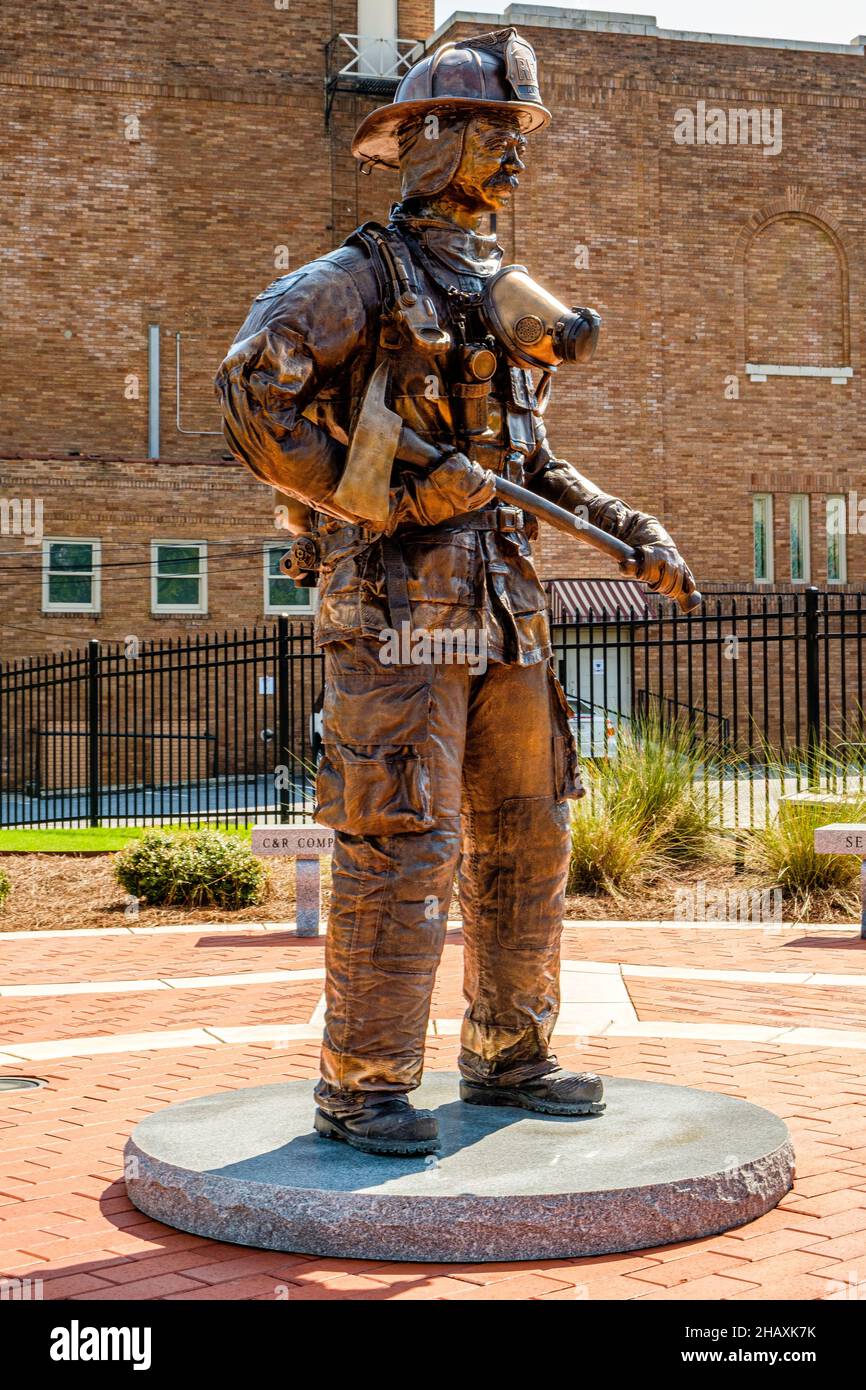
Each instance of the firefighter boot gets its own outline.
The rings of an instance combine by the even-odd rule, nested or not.
[[[405,1096],[386,1092],[367,1092],[361,1105],[356,1111],[336,1116],[317,1108],[314,1121],[314,1129],[321,1137],[344,1141],[362,1152],[376,1155],[401,1157],[430,1154],[439,1150],[438,1123],[431,1111],[414,1108]]]
[[[544,1114],[569,1116],[601,1113],[604,1109],[602,1079],[594,1073],[573,1073],[558,1067],[544,1075],[514,1084],[482,1084],[472,1081],[460,1080],[460,1099],[470,1104],[486,1106],[509,1106],[522,1108]]]

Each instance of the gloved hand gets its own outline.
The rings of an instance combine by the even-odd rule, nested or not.
[[[389,518],[385,533],[391,535],[397,527],[406,524],[434,526],[455,516],[485,507],[495,498],[495,476],[459,452],[449,455],[428,472],[421,474],[404,471],[400,487],[391,489]]]
[[[624,560],[619,565],[622,574],[639,579],[652,591],[674,599],[690,595],[696,588],[694,576],[674,545],[648,544],[643,546],[636,546],[636,558]]]

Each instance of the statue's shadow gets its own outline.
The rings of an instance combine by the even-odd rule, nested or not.
[[[238,1181],[262,1183],[291,1188],[349,1191],[387,1186],[403,1179],[429,1181],[430,1195],[436,1195],[437,1182],[452,1191],[451,1170],[465,1182],[474,1174],[501,1171],[505,1163],[518,1169],[531,1159],[528,1151],[523,1154],[519,1128],[532,1129],[536,1138],[531,1158],[533,1168],[537,1165],[537,1126],[544,1125],[543,1136],[553,1162],[565,1143],[587,1133],[585,1126],[603,1115],[569,1116],[544,1115],[514,1107],[477,1107],[455,1100],[431,1109],[439,1123],[441,1149],[437,1154],[406,1157],[387,1156],[362,1153],[345,1142],[326,1139],[311,1130],[280,1146],[207,1172]],[[514,1129],[514,1144],[503,1145],[502,1134]],[[469,1150],[477,1150],[468,1166],[465,1160]]]

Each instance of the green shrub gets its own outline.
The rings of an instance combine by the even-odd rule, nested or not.
[[[859,916],[859,887],[860,859],[855,856],[816,853],[814,845],[814,832],[817,827],[833,822],[866,822],[866,791],[859,791],[830,808],[817,802],[790,803],[765,826],[751,831],[746,854],[747,862],[787,896],[796,917],[806,917],[836,908]]]
[[[573,804],[571,825],[571,856],[567,889],[569,893],[609,893],[614,897],[661,864],[658,844],[651,835],[646,833],[630,814],[600,797],[592,799],[588,796]]]
[[[4,905],[11,891],[11,883],[7,875],[4,870],[0,869],[0,909]]]
[[[226,908],[240,908],[260,903],[266,895],[268,876],[263,864],[254,856],[250,847],[237,838],[209,830],[172,834],[155,828],[127,845],[117,856],[114,867],[116,879],[127,892],[154,905],[212,906]]]
[[[711,759],[711,752],[685,728],[649,717],[620,726],[613,758],[586,762],[581,769],[588,795],[573,805],[571,833],[572,847],[568,892],[607,892],[615,896],[641,880],[650,878],[678,860],[718,855],[721,840],[715,828],[719,820],[719,791],[708,791],[710,784],[701,780],[702,769]],[[717,774],[713,785],[722,785]]]
[[[718,838],[714,828],[719,822],[719,793],[700,777],[703,769],[711,759],[711,751],[681,724],[663,722],[651,715],[619,728],[615,756],[588,765],[589,795],[596,803],[600,798],[609,815],[648,839],[654,853],[661,851],[667,856],[681,858],[700,858],[712,850]],[[714,787],[722,785],[716,776]]]

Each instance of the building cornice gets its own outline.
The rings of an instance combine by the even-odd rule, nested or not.
[[[510,4],[499,14],[461,10],[453,12],[427,41],[426,48],[434,46],[458,23],[477,25],[483,30],[513,25],[520,28],[545,28],[649,37],[671,41],[779,49],[808,52],[863,56],[866,51],[866,35],[857,36],[850,44],[836,44],[767,37],[758,37],[673,30],[659,28],[655,16],[617,13],[520,4]]]

